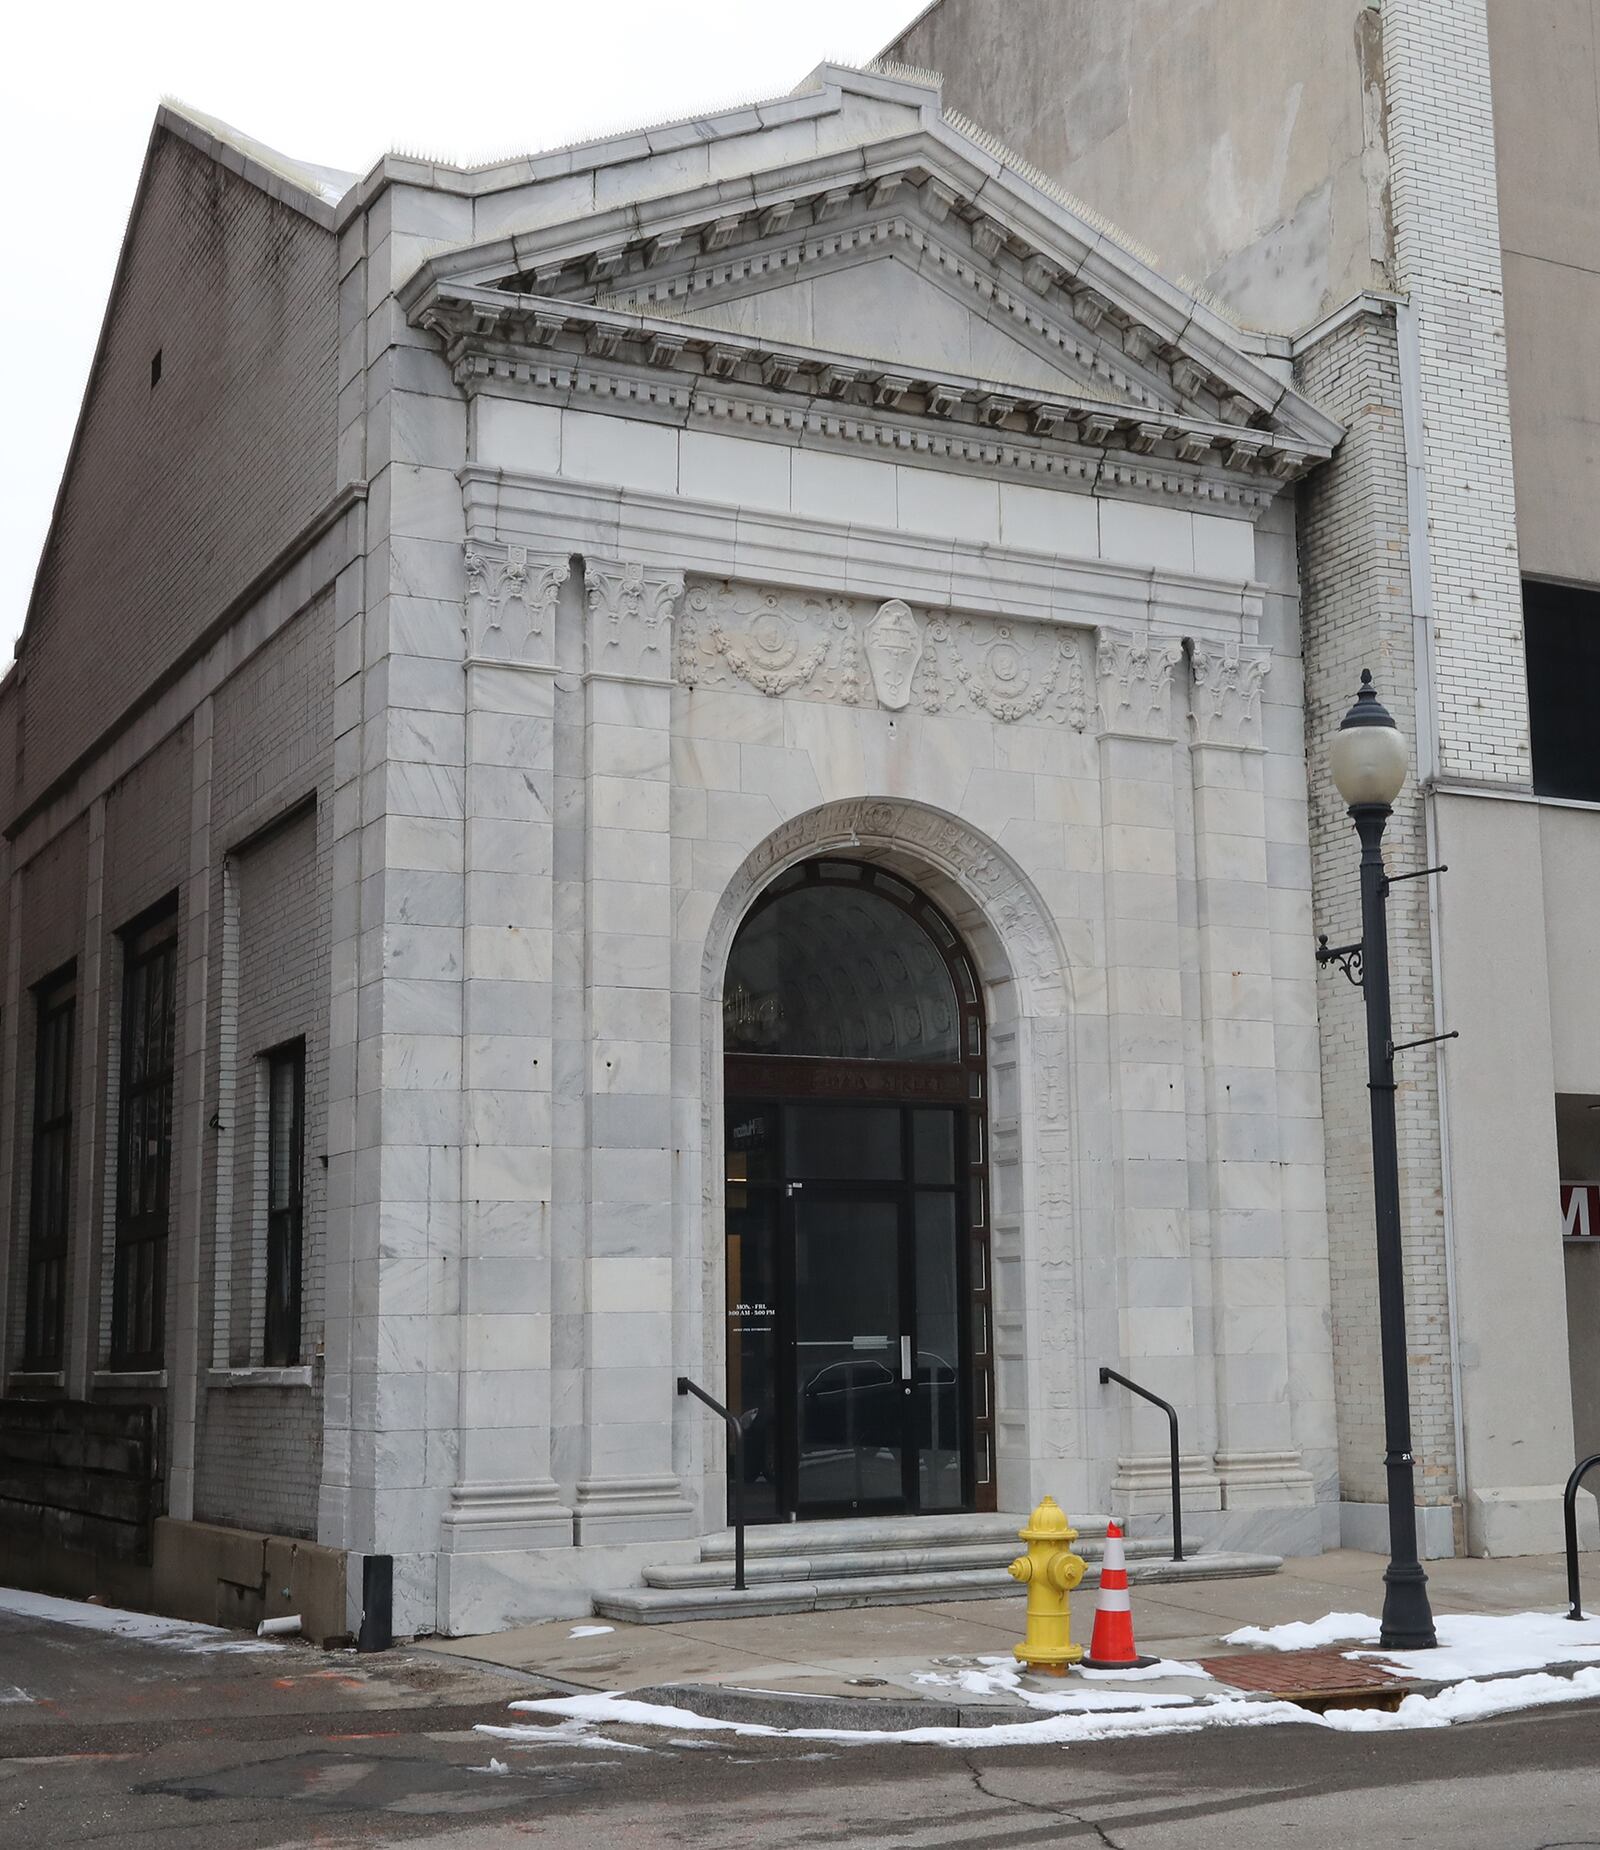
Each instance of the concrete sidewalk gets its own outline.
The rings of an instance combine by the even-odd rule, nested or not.
[[[1020,1588],[1015,1599],[857,1609],[642,1626],[619,1624],[596,1636],[572,1636],[586,1622],[558,1621],[475,1638],[430,1642],[433,1651],[530,1673],[584,1691],[726,1691],[717,1709],[736,1714],[739,1691],[764,1697],[857,1698],[879,1703],[937,1702],[927,1677],[1010,1652],[1022,1633],[1024,1598]],[[1133,1610],[1139,1649],[1149,1655],[1188,1660],[1231,1653],[1221,1638],[1242,1626],[1318,1620],[1331,1612],[1380,1613],[1385,1560],[1377,1555],[1338,1550],[1315,1558],[1290,1559],[1278,1576],[1135,1588]],[[1448,1559],[1427,1564],[1435,1613],[1508,1614],[1535,1610],[1566,1611],[1565,1557],[1545,1556],[1505,1560]],[[1086,1643],[1092,1627],[1093,1594],[1073,1599],[1074,1638]],[[1138,1682],[1141,1692],[1193,1693],[1187,1678]],[[1600,1571],[1591,1555],[1588,1612],[1600,1607]],[[1060,1679],[1038,1678],[1039,1688],[1063,1688]],[[771,1702],[748,1701],[752,1720]],[[962,1706],[983,1705],[985,1696],[962,1696]]]

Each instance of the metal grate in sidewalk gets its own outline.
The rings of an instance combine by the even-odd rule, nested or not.
[[[1376,1662],[1352,1660],[1336,1650],[1307,1650],[1295,1652],[1246,1653],[1199,1660],[1202,1668],[1217,1681],[1242,1691],[1267,1695],[1311,1708],[1353,1705],[1393,1708],[1416,1680]]]

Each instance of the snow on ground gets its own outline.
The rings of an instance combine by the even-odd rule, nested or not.
[[[1312,1623],[1292,1623],[1268,1628],[1244,1627],[1225,1636],[1223,1643],[1283,1651],[1347,1644],[1363,1647],[1345,1651],[1346,1657],[1377,1660],[1421,1678],[1438,1681],[1499,1675],[1553,1665],[1600,1663],[1600,1618],[1573,1622],[1560,1614],[1531,1611],[1508,1615],[1434,1615],[1439,1647],[1425,1651],[1388,1651],[1378,1648],[1380,1621],[1365,1615],[1340,1613]]]
[[[912,1680],[925,1686],[980,1697],[1001,1696],[1044,1711],[1087,1711],[1095,1709],[1126,1709],[1144,1706],[1182,1706],[1192,1699],[1186,1694],[1143,1695],[1111,1689],[1085,1689],[1076,1677],[1050,1680],[1054,1687],[1030,1687],[1023,1679],[1023,1668],[1014,1656],[979,1657],[971,1667],[955,1667],[918,1674]],[[1113,1677],[1187,1676],[1209,1681],[1207,1674],[1197,1665],[1165,1660],[1146,1671],[1107,1673],[1080,1672],[1081,1677],[1103,1680]]]
[[[1014,1658],[988,1657],[932,1669],[914,1680],[935,1689],[1021,1702],[1038,1715],[982,1728],[928,1727],[892,1731],[778,1727],[699,1716],[689,1709],[641,1701],[616,1693],[513,1702],[513,1711],[556,1718],[556,1725],[480,1726],[480,1731],[520,1747],[560,1744],[621,1748],[593,1731],[612,1725],[671,1728],[683,1736],[707,1733],[853,1744],[883,1742],[952,1747],[1072,1744],[1227,1727],[1250,1727],[1294,1723],[1352,1734],[1438,1728],[1526,1709],[1600,1698],[1600,1619],[1573,1624],[1560,1615],[1530,1612],[1511,1615],[1436,1615],[1440,1648],[1430,1652],[1375,1651],[1379,1622],[1362,1614],[1331,1614],[1319,1621],[1234,1631],[1224,1642],[1283,1651],[1356,1643],[1351,1659],[1378,1658],[1420,1678],[1450,1683],[1438,1694],[1407,1694],[1396,1709],[1348,1708],[1317,1714],[1288,1702],[1206,1693],[1195,1695],[1086,1686],[1079,1676],[1054,1689],[1029,1688]],[[1150,1675],[1205,1678],[1198,1665],[1165,1660]],[[1587,1664],[1568,1678],[1546,1674],[1542,1665]]]
[[[608,1694],[516,1702],[512,1709],[564,1718],[558,1727],[479,1724],[478,1731],[520,1747],[560,1745],[624,1746],[583,1732],[612,1724],[841,1744],[896,1743],[957,1748],[1087,1744],[1098,1741],[1192,1732],[1208,1728],[1297,1724],[1348,1733],[1393,1732],[1437,1728],[1536,1707],[1600,1698],[1600,1668],[1581,1669],[1571,1679],[1535,1674],[1489,1683],[1466,1681],[1432,1696],[1408,1695],[1395,1713],[1376,1709],[1346,1709],[1317,1714],[1287,1702],[1220,1696],[1189,1700],[1130,1694],[1119,1712],[1053,1713],[1031,1720],[982,1728],[928,1727],[897,1730],[790,1729],[704,1717],[684,1709]]]
[[[279,1652],[284,1648],[279,1644],[240,1637],[223,1628],[48,1596],[11,1588],[0,1588],[0,1614],[76,1627],[143,1643],[195,1654]]]
[[[569,1639],[580,1639],[613,1633],[615,1628],[609,1625],[581,1625],[572,1628],[569,1633]]]
[[[1345,1642],[1377,1644],[1380,1633],[1379,1619],[1356,1613],[1332,1613],[1317,1621],[1287,1623],[1271,1627],[1245,1626],[1223,1636],[1221,1643],[1281,1651],[1292,1651],[1328,1647]]]

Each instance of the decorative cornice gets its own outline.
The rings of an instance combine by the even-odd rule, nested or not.
[[[1291,481],[1331,452],[1264,429],[1241,430],[1225,421],[1077,394],[1011,386],[1000,392],[992,381],[881,361],[606,307],[447,283],[437,285],[411,311],[414,322],[441,338],[457,385],[468,391],[496,379],[548,387],[546,367],[599,377],[594,361],[643,367],[680,383],[715,382],[819,399],[865,411],[890,402],[907,416],[1123,450],[1131,456],[1161,452],[1186,463],[1209,461],[1233,472]]]
[[[590,559],[585,564],[589,619],[585,669],[590,676],[668,683],[672,677],[671,626],[674,607],[683,592],[683,574],[648,570],[637,562],[614,563]]]
[[[1195,745],[1240,750],[1261,750],[1260,723],[1260,697],[1263,683],[1272,666],[1268,654],[1245,654],[1235,648],[1221,648],[1197,642],[1193,647],[1190,716]]]
[[[568,558],[532,554],[526,547],[481,543],[468,546],[465,553],[464,627],[469,661],[547,669],[554,665],[556,603],[571,568]]]
[[[530,280],[541,295],[593,294],[592,261],[597,252],[622,259],[610,265],[612,291],[650,286],[662,269],[759,263],[762,243],[786,235],[792,240],[825,226],[848,231],[860,218],[902,213],[950,241],[968,264],[986,272],[977,285],[1024,296],[1035,312],[1069,320],[1089,341],[1099,367],[1132,366],[1165,383],[1174,364],[1185,365],[1192,390],[1248,407],[1247,415],[1314,449],[1330,450],[1340,427],[1242,348],[1229,324],[1186,286],[1158,275],[1151,257],[1110,235],[1104,223],[1034,170],[1020,177],[1004,170],[968,129],[925,115],[920,126],[867,146],[785,163],[739,181],[711,181],[517,232],[433,255],[399,292],[409,313],[430,286],[445,281],[527,289]]]

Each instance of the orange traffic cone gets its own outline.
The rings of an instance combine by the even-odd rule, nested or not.
[[[1120,1526],[1114,1522],[1108,1525],[1099,1582],[1099,1591],[1089,1652],[1082,1660],[1083,1669],[1116,1670],[1147,1667],[1158,1660],[1137,1653],[1132,1623],[1123,1535]]]

